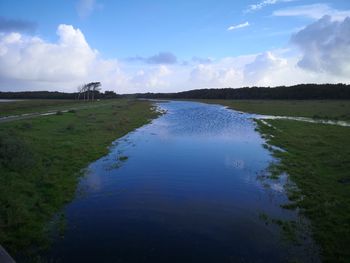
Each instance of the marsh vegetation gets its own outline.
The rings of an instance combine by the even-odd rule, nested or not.
[[[318,124],[289,120],[267,120],[261,121],[257,120],[259,130],[270,145],[277,146],[283,151],[266,146],[280,161],[271,167],[271,177],[277,179],[280,174],[286,172],[297,187],[287,188],[289,202],[283,205],[286,209],[298,209],[310,219],[314,238],[321,246],[322,255],[325,262],[347,262],[350,257],[347,247],[350,243],[350,178],[349,174],[350,166],[350,128],[334,125]],[[314,117],[332,120],[349,120],[350,114],[350,101],[263,101],[249,100],[243,101],[221,100],[214,100],[209,103],[218,103],[237,110],[258,114],[293,116]]]

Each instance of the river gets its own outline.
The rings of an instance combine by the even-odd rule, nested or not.
[[[255,125],[249,114],[240,113],[221,106],[192,102],[170,101],[156,104],[167,113],[113,143],[110,153],[88,166],[80,182],[75,199],[64,208],[66,225],[63,237],[57,236],[47,256],[48,260],[64,262],[258,262],[286,262],[293,260],[309,262],[318,261],[312,250],[312,241],[307,238],[301,245],[295,245],[284,238],[280,226],[261,219],[264,214],[269,218],[285,220],[300,220],[298,214],[294,211],[283,209],[279,206],[288,201],[283,186],[285,179],[266,181],[259,180],[259,175],[266,173],[269,164],[275,160],[263,146],[264,141],[255,129]]]

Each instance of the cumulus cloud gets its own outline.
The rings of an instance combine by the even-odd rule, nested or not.
[[[229,87],[290,85],[309,82],[318,83],[336,83],[341,82],[350,83],[350,17],[339,22],[327,16],[307,26],[292,36],[291,41],[294,45],[287,50],[275,50],[242,56],[230,56],[220,59],[215,59],[194,57],[185,64],[177,63],[177,58],[173,53],[162,52],[156,55],[139,59],[143,63],[134,63],[129,60],[119,61],[115,59],[108,59],[102,58],[98,51],[91,47],[80,30],[70,25],[59,25],[57,31],[58,41],[50,42],[38,37],[16,32],[6,32],[0,33],[0,90],[56,90],[75,91],[78,84],[93,81],[101,81],[105,90],[114,90],[120,93],[149,92],[168,92],[185,90],[197,88],[216,88]]]
[[[234,25],[233,25],[227,28],[228,31],[230,31],[246,27],[250,26],[249,22],[245,22],[240,24]]]
[[[299,67],[321,73],[325,72],[341,76],[350,76],[350,17],[345,18],[343,21],[332,21],[331,16],[324,16],[324,17],[313,23],[292,36],[291,41],[299,47],[303,54],[302,58],[298,63]]]
[[[160,65],[160,66],[153,68],[145,70],[144,69],[138,70],[134,76],[130,79],[130,81],[131,85],[132,83],[133,89],[138,89],[138,88],[151,90],[154,88],[165,87],[169,84],[163,79],[167,76],[171,74],[171,70],[166,66],[164,65]]]
[[[242,73],[239,69],[235,68],[234,64],[227,65],[222,61],[212,64],[200,64],[193,67],[190,73],[189,82],[189,86],[192,88],[216,88],[232,86],[233,87],[237,87],[241,86],[242,82]]]
[[[22,32],[33,33],[36,29],[37,26],[36,23],[30,21],[26,21],[17,19],[9,19],[4,17],[0,17],[0,32]]]
[[[285,59],[276,57],[273,53],[269,52],[264,52],[264,53],[257,55],[255,59],[252,63],[247,64],[244,68],[244,79],[246,84],[251,85],[268,85],[271,81],[270,72],[280,71],[283,67],[287,66],[287,60]]]
[[[46,89],[75,90],[75,87],[82,82],[97,80],[102,80],[106,83],[113,83],[113,85],[124,84],[126,79],[121,70],[118,61],[101,59],[98,52],[90,47],[81,31],[69,25],[61,24],[57,28],[58,41],[53,44],[35,36],[27,36],[16,32],[0,34],[0,89],[19,89],[23,90],[34,89]]]
[[[57,44],[48,43],[37,37],[30,37],[22,35],[19,33],[11,33],[2,35],[0,39],[0,74],[11,78],[41,81],[59,81],[63,79],[68,80],[72,80],[88,76],[89,68],[95,60],[98,52],[90,48],[80,30],[68,25],[59,25],[57,32],[59,39]]]
[[[343,20],[345,17],[350,16],[350,10],[338,10],[333,8],[327,4],[323,4],[317,3],[319,4],[315,4],[296,6],[292,7],[278,10],[274,11],[273,14],[275,16],[301,16],[308,17],[314,19],[319,19],[326,15],[327,15],[331,16],[333,20]]]
[[[57,32],[58,38],[57,42],[52,43],[35,36],[29,36],[14,32],[0,34],[0,89],[9,90],[15,90],[42,89],[49,90],[56,89],[70,91],[74,91],[79,84],[90,81],[102,81],[104,89],[113,89],[120,93],[154,91],[168,86],[166,79],[173,73],[166,65],[154,65],[141,69],[128,68],[128,65],[121,65],[116,59],[105,59],[101,58],[98,51],[90,47],[81,31],[70,25],[63,24],[58,26]],[[166,56],[161,54],[149,58],[149,63],[155,64],[160,63],[170,63],[175,59],[170,56]]]

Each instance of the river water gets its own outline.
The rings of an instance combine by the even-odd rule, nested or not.
[[[255,125],[249,115],[233,111],[221,106],[190,102],[171,101],[157,103],[158,107],[168,112],[149,124],[140,128],[113,143],[109,154],[88,166],[86,173],[79,185],[76,198],[65,207],[66,226],[63,237],[57,237],[48,256],[50,261],[71,262],[285,262],[296,259],[303,261],[317,261],[317,257],[310,256],[310,242],[296,246],[286,240],[279,226],[262,219],[262,214],[274,219],[298,220],[297,212],[279,208],[288,201],[280,181],[274,181],[267,184],[258,179],[261,174],[265,173],[268,166],[274,159],[262,145],[264,141],[255,130]]]

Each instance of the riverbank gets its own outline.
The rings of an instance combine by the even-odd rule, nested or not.
[[[299,117],[304,117],[327,120],[339,120],[350,121],[350,100],[197,100],[202,102],[214,104],[220,104],[239,111],[250,113],[268,115]]]
[[[261,121],[257,120],[258,128],[269,144],[282,148],[286,152],[273,150],[273,155],[281,161],[274,168],[275,173],[287,172],[291,180],[297,185],[298,189],[287,189],[290,202],[284,206],[288,209],[298,209],[310,219],[314,238],[320,245],[322,249],[323,262],[348,262],[350,258],[348,247],[350,243],[350,179],[349,175],[350,165],[350,128],[333,125],[318,124],[289,120],[267,120]],[[315,115],[332,120],[348,120],[350,101],[226,101],[220,100],[209,102],[222,104],[236,110],[259,114],[312,117]]]
[[[59,209],[73,198],[81,169],[91,162],[108,153],[108,147],[112,141],[145,124],[158,115],[152,108],[151,102],[121,99],[105,102],[97,102],[104,105],[70,111],[66,113],[58,111],[56,115],[38,117],[28,120],[21,120],[0,124],[0,203],[0,242],[13,256],[25,250],[27,254],[29,248],[39,247],[47,244],[48,222]],[[49,107],[55,107],[61,105],[53,105],[49,101]],[[47,105],[43,108],[38,110],[47,110]]]

